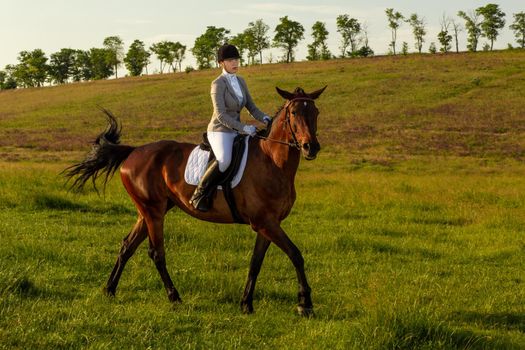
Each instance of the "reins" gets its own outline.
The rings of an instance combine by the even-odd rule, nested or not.
[[[296,143],[287,142],[274,139],[270,139],[270,138],[259,135],[256,135],[255,137],[263,140],[281,144],[286,145],[290,147],[294,147],[298,149],[300,149],[300,146]]]
[[[298,141],[291,125],[289,114],[290,113],[289,108],[290,104],[295,101],[313,101],[313,98],[303,97],[299,97],[290,100],[283,106],[281,110],[284,109],[286,110],[285,115],[285,121],[286,121],[292,136],[293,142],[288,142],[269,138],[264,136],[258,135],[254,136],[260,139],[289,146],[301,150],[301,147]]]

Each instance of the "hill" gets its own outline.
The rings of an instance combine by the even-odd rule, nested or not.
[[[525,155],[525,113],[522,106],[525,93],[525,50],[471,53],[443,55],[416,55],[267,65],[242,68],[239,74],[245,77],[256,102],[261,109],[272,115],[283,102],[275,92],[275,86],[290,90],[300,86],[309,92],[328,84],[328,88],[317,103],[320,110],[319,135],[324,151],[349,154],[351,158],[371,157],[387,160],[426,155],[464,156],[523,159]],[[124,143],[139,144],[166,138],[197,142],[211,115],[209,84],[220,71],[214,70],[159,75],[0,92],[0,160],[65,159],[84,151],[88,142],[104,127],[105,122],[97,106],[109,109],[122,120]]]
[[[103,198],[90,186],[80,193],[68,192],[60,172],[88,151],[89,143],[107,124],[96,105],[111,109],[123,122],[123,142],[135,145],[165,138],[197,142],[210,117],[209,85],[218,70],[150,76],[0,93],[0,348],[25,349],[132,348],[185,349],[525,349],[524,283],[525,233],[524,131],[525,51],[450,55],[418,55],[246,67],[242,71],[260,108],[271,113],[283,103],[273,89],[276,85],[291,91],[299,85],[309,91],[329,85],[317,103],[320,110],[319,134],[323,149],[316,161],[301,161],[296,179],[297,201],[282,226],[303,253],[316,314],[314,319],[300,319],[296,314],[297,280],[288,257],[273,244],[267,254],[255,288],[255,314],[243,315],[238,308],[256,235],[248,225],[221,225],[195,220],[180,210],[170,210],[164,226],[167,266],[184,303],[171,306],[144,242],[124,271],[116,298],[107,298],[101,291],[119,253],[119,244],[136,220],[136,210],[117,175],[108,184]]]

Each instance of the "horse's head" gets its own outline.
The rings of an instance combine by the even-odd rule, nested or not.
[[[277,92],[287,101],[283,108],[286,120],[286,127],[293,141],[300,149],[305,159],[310,160],[315,159],[321,147],[317,139],[317,119],[319,112],[313,100],[317,99],[326,88],[326,87],[311,93],[307,93],[301,88],[297,87],[293,93],[282,90],[276,87]]]

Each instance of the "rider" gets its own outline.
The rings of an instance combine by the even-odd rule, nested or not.
[[[207,129],[208,139],[216,158],[208,167],[189,202],[197,209],[206,213],[210,208],[210,203],[206,199],[209,193],[216,185],[222,174],[230,165],[232,157],[232,147],[235,137],[240,133],[252,136],[256,135],[256,126],[240,122],[240,112],[243,107],[247,108],[251,116],[267,125],[271,121],[270,117],[258,109],[254,103],[243,78],[236,75],[239,67],[240,56],[236,46],[229,44],[225,44],[219,48],[217,55],[219,64],[222,68],[222,74],[211,83],[211,97],[213,105],[213,114]]]

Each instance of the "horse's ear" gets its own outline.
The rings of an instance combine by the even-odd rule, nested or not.
[[[281,88],[276,87],[276,89],[279,95],[283,97],[283,98],[287,100],[291,100],[293,99],[295,95],[294,94],[280,89]]]
[[[327,87],[326,85],[324,88],[323,86],[323,88],[308,94],[308,96],[312,99],[317,99],[323,92]]]

